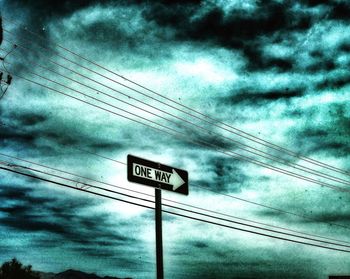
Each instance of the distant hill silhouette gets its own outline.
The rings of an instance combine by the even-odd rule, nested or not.
[[[113,277],[109,276],[101,277],[95,274],[91,273],[86,273],[81,271],[70,269],[63,272],[55,274],[53,273],[48,273],[40,272],[41,279],[130,279],[132,278],[127,278]]]
[[[70,269],[60,273],[45,272],[33,271],[31,265],[25,266],[15,258],[11,260],[3,263],[0,267],[0,279],[133,279],[131,278],[127,278],[113,277],[109,276],[101,277],[93,273],[86,273],[81,271]]]

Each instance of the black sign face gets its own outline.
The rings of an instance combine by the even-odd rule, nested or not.
[[[183,194],[188,196],[188,173],[187,171],[165,165],[130,155],[127,155],[128,181],[149,186]]]

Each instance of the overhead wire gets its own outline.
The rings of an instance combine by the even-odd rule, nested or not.
[[[291,156],[328,169],[334,171],[347,175],[350,175],[350,171],[343,170],[317,160],[303,156],[295,152],[255,136],[242,130],[227,124],[217,119],[215,119],[192,108],[182,104],[173,99],[170,98],[154,91],[115,72],[105,67],[70,50],[69,49],[58,44],[53,44],[69,53],[98,67],[121,78],[126,81],[139,87],[149,92],[178,105],[204,117],[204,119],[172,106],[166,103],[162,103],[179,111],[208,123],[217,127],[228,131],[232,133],[268,147],[280,152],[282,151]],[[47,41],[46,39],[32,31],[31,31],[26,28],[21,28],[43,41]],[[135,89],[122,84],[118,82],[117,83],[127,88],[139,93],[147,96],[159,102],[162,102],[151,97],[146,94]],[[78,64],[73,61],[69,60],[68,61],[86,69],[86,70],[93,71],[87,67]],[[116,81],[101,74],[94,71],[93,72],[101,76],[114,82]],[[12,20],[6,18],[4,19],[8,21],[17,26],[21,25]],[[218,123],[233,130],[228,130],[219,125],[215,124]],[[57,52],[57,51],[53,50],[54,52],[62,58],[68,60]],[[41,48],[50,49],[52,48],[40,46]],[[3,30],[5,31],[11,34],[11,31]],[[208,122],[207,118],[208,119],[215,122]],[[239,133],[234,132],[238,131]]]
[[[300,237],[304,239],[315,241],[324,242],[322,243],[337,245],[350,248],[350,245],[337,244],[337,243],[318,240],[306,237],[302,237],[297,235],[277,231],[243,223],[207,214],[201,213],[186,209],[175,206],[170,205],[163,203],[163,205],[176,209],[182,210],[188,212],[201,215],[207,217],[214,218],[223,221],[234,223],[239,225],[252,227],[258,229],[265,230],[270,232],[282,234],[295,237]],[[105,191],[116,194],[122,195],[131,198],[133,198],[148,202],[154,203],[154,201],[149,200],[142,198],[133,196],[128,194],[122,193],[104,188],[87,183],[83,183],[79,181],[53,174],[48,173],[29,167],[18,165],[17,164],[13,165],[8,163],[9,162],[5,163],[0,161],[0,164],[7,166],[13,167],[17,168],[17,167],[47,175],[66,180],[71,182],[80,183],[89,187],[89,188],[93,188]],[[253,223],[258,223],[247,219],[240,218],[230,215],[228,216],[235,219],[239,219]],[[196,207],[198,209],[209,212],[208,210],[202,208]],[[306,235],[306,233],[294,231],[300,234]],[[211,211],[217,214],[221,215],[219,212]],[[316,236],[319,238],[325,238],[320,236]],[[335,240],[338,242],[345,242],[343,241]],[[193,207],[186,204],[184,204],[189,207]],[[271,226],[266,224],[262,224],[266,226]],[[281,228],[284,230],[288,230],[289,229]],[[78,188],[85,188],[76,186]]]
[[[191,187],[197,188],[214,193],[214,194],[219,195],[257,206],[289,215],[307,220],[315,222],[319,222],[319,220],[303,215],[267,205],[251,201],[231,194],[227,194],[211,189],[211,188],[191,183]],[[3,156],[14,159],[21,160],[28,163],[33,164],[50,169],[55,171],[59,171],[67,174],[90,180],[107,185],[108,186],[115,187],[116,185],[104,182],[83,176],[60,170],[30,161],[6,154],[0,152],[0,155]],[[124,162],[107,157],[100,154],[79,148],[71,148],[71,149],[96,156],[97,157],[117,163],[125,166],[128,165]],[[331,226],[335,226],[347,229],[350,229],[348,226],[338,224],[330,222],[320,222]],[[146,195],[145,193],[118,186],[119,187],[124,190],[126,190],[140,194]],[[0,124],[4,126],[9,126],[9,125],[5,123]],[[18,127],[11,126],[11,127],[16,128]]]
[[[88,102],[48,86],[19,75],[20,74],[13,74],[14,76],[43,87],[50,90],[60,94],[64,95],[93,106],[127,119],[157,130],[157,131],[161,131],[177,138],[184,139],[189,142],[191,142],[201,146],[213,148],[216,151],[231,157],[237,159],[249,162],[266,168],[281,173],[310,182],[326,187],[331,188],[335,190],[346,192],[350,192],[350,189],[346,189],[338,186],[323,182],[307,177],[303,175],[299,174],[265,163],[244,155],[238,153],[233,151],[229,151],[215,145],[209,142],[201,140],[197,140],[189,139],[187,135],[182,132],[161,124],[149,119],[113,105],[99,99],[86,94],[80,91],[67,86],[58,82],[54,81],[36,73],[29,71],[32,74],[40,78],[59,85],[71,90],[83,96],[99,102],[124,112],[142,119],[146,121],[171,131],[171,132],[161,129],[157,128],[153,126],[137,120],[104,108]]]
[[[233,229],[245,232],[256,234],[262,236],[269,237],[282,240],[311,246],[333,250],[337,251],[346,252],[350,253],[350,250],[347,250],[339,248],[331,247],[313,243],[291,239],[289,238],[272,235],[251,230],[244,229],[239,227],[234,227],[230,225],[220,223],[209,220],[203,219],[197,217],[185,215],[181,213],[171,211],[162,209],[161,211],[169,214],[178,216],[211,224]],[[35,175],[21,172],[17,170],[10,169],[5,167],[0,167],[0,169],[8,171],[29,177],[41,180],[47,182],[77,190],[88,193],[95,194],[102,197],[109,198],[119,201],[124,202],[135,205],[150,209],[154,209],[153,207],[124,200],[114,197],[84,189],[75,187],[59,182],[40,177]],[[332,244],[320,240],[312,240],[312,241],[321,243]],[[295,236],[293,237],[309,240],[308,238],[299,236]],[[341,244],[333,244],[331,245],[338,246],[346,246]],[[201,213],[195,212],[195,214],[200,215],[205,215]],[[185,210],[181,209],[181,210],[193,213],[189,210]],[[164,205],[170,208],[175,207]],[[220,219],[216,217],[212,219]],[[232,220],[228,222],[234,223]],[[252,227],[251,225],[247,225],[248,227]],[[279,232],[281,234],[287,234],[283,233]],[[136,197],[133,198],[137,199]]]
[[[67,60],[71,62],[73,61],[69,60]],[[339,180],[339,178],[335,178],[338,179]],[[250,152],[252,151],[247,151]],[[272,156],[275,157],[277,156]],[[328,176],[330,175],[325,175]],[[331,179],[333,178],[328,178]],[[259,152],[261,152],[260,150]],[[260,156],[262,156],[261,154]],[[305,167],[304,165],[303,167]],[[343,181],[345,181],[344,179]],[[348,183],[347,181],[346,183]],[[22,47],[23,49],[23,46]],[[75,62],[75,64],[76,64],[76,63]],[[134,97],[134,99],[135,99],[135,98]],[[250,146],[250,148],[251,148],[251,147]],[[271,156],[271,155],[270,154],[270,156]],[[263,157],[264,157],[264,156],[263,155]],[[314,171],[314,170],[313,169],[313,171]],[[331,175],[331,177],[332,177],[332,176]],[[340,181],[338,181],[338,182],[339,182]]]
[[[350,242],[345,241],[303,232],[298,231],[278,226],[268,224],[231,215],[212,210],[207,209],[189,204],[175,201],[169,199],[163,198],[165,201],[184,206],[207,212],[212,213],[223,216],[240,220],[256,224],[275,228],[300,234],[336,241],[350,244]],[[75,174],[71,172],[64,171],[41,164],[40,164],[13,156],[0,153],[1,156],[9,158],[39,166],[47,169],[52,170],[71,175],[72,176],[86,179],[87,180],[95,182],[115,188],[126,190],[130,192],[154,198],[154,195],[147,194],[142,192],[130,189],[113,184],[103,182],[99,180],[92,179]],[[84,182],[78,181],[61,176],[50,173],[44,172],[40,170],[10,162],[0,161],[0,164],[13,167],[18,167],[36,172],[42,173],[46,175],[50,175],[54,177],[77,183],[81,183],[85,186],[107,191],[113,193],[124,195],[123,193],[118,192],[104,188],[92,185]],[[149,200],[140,198],[141,200],[145,201],[154,202]],[[124,196],[133,197],[131,195],[126,194]],[[226,220],[222,218],[221,220],[229,221],[226,218]],[[212,215],[207,217],[213,217]]]
[[[30,73],[44,79],[62,86],[66,88],[74,91],[78,93],[83,95],[83,96],[91,98],[95,100],[99,100],[98,99],[85,94],[81,92],[66,86],[62,84],[46,78],[36,73],[30,71]],[[129,114],[145,119],[146,118],[136,115],[118,107],[112,105],[103,101],[99,101],[101,102]],[[172,130],[172,131],[177,133],[181,133],[181,132],[155,122],[147,119],[147,121],[151,122],[164,128]],[[250,160],[250,162],[254,161],[259,163],[263,163],[261,162],[253,159],[237,153],[235,152],[230,152],[232,153],[246,159]],[[283,169],[274,167],[270,165],[266,164],[267,165],[269,169],[276,168],[272,170],[274,170],[278,169],[290,173],[292,173]],[[342,189],[342,188],[328,184],[330,188],[334,188]],[[327,186],[323,183],[323,186]],[[331,179],[333,178],[329,178],[327,179]],[[286,174],[288,173],[283,172]],[[296,174],[299,176],[301,175]],[[296,177],[295,175],[292,176]],[[325,177],[324,174],[323,177]]]
[[[336,182],[345,184],[350,186],[350,181],[345,180],[316,170],[299,164],[293,163],[277,156],[268,153],[233,139],[209,130],[203,127],[185,119],[146,103],[133,97],[130,99],[132,99],[143,104],[173,117],[181,121],[185,122],[198,128],[206,132],[207,134],[212,136],[215,135],[230,141],[238,145],[237,148],[253,154],[258,156],[302,171],[308,173],[322,177]],[[162,119],[172,123],[178,126],[178,123],[161,115],[142,108],[97,89],[83,83],[79,81],[66,76],[60,73],[42,65],[38,63],[32,62],[31,64],[39,67],[45,70],[45,71],[49,71],[55,74],[63,77],[73,82],[83,86],[103,95],[107,96],[122,103],[126,104],[143,112],[145,112]],[[78,72],[67,67],[48,58],[47,60],[56,65],[72,72],[87,79],[105,87],[114,91],[126,97],[130,98],[130,96],[118,90],[116,90],[104,84]],[[31,51],[32,50],[19,44],[18,43],[18,47],[27,51]],[[253,151],[246,149],[246,147],[253,150]],[[4,39],[6,41],[11,42],[10,40]],[[256,151],[261,153],[265,155],[254,152]],[[33,74],[38,75],[30,71],[29,72]],[[60,85],[65,87],[65,85],[60,84]]]
[[[207,148],[209,147],[218,152],[239,160],[246,161],[283,174],[316,184],[339,191],[344,192],[350,192],[350,189],[343,188],[338,186],[316,180],[281,168],[277,167],[271,165],[232,151],[226,151],[220,147],[206,141],[189,139],[186,135],[171,128],[165,126],[156,122],[117,107],[112,105],[74,89],[71,89],[79,94],[97,101],[120,110],[133,115],[137,117],[172,131],[172,132],[155,127],[151,125],[132,118],[126,116],[116,112],[78,98],[51,87],[38,82],[27,78],[18,74],[14,74],[12,75],[55,92],[66,96],[90,105],[96,108],[98,108],[115,115],[132,121],[146,126],[150,128],[167,134],[177,138],[184,139],[189,142],[192,142],[203,147]],[[44,79],[48,80],[48,79],[40,75],[33,73],[36,75]],[[179,134],[183,134],[182,136],[177,135]],[[62,85],[66,88],[68,86]]]
[[[202,186],[198,184],[191,183],[191,187],[193,187],[212,192],[212,193],[240,201],[271,210],[290,215],[311,221],[315,222],[319,222],[320,221],[311,217],[293,212],[288,211],[278,208],[260,203],[251,201],[234,195],[230,194],[223,193],[212,189],[212,188],[204,186]],[[77,149],[82,151],[83,153],[87,153],[103,159],[127,166],[128,165],[124,162],[117,160],[111,158],[97,153],[86,150],[81,149]],[[343,225],[330,222],[321,222],[331,226],[335,226],[347,229],[350,229],[350,227]]]

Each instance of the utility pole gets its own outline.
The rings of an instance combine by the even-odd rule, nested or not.
[[[2,66],[7,73],[7,77],[6,81],[4,80],[3,79],[3,73],[4,72],[0,71],[0,100],[3,98],[12,81],[12,77],[7,69],[5,65],[5,59],[17,46],[18,45],[14,44],[13,48],[9,51],[7,53],[4,57],[0,57],[0,61],[2,61]],[[2,44],[3,40],[3,33],[2,18],[0,14],[0,45]]]

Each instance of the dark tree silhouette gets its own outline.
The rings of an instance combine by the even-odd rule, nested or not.
[[[1,267],[0,268],[0,279],[40,279],[40,275],[33,271],[32,270],[32,265],[24,266],[18,260],[14,258],[10,261],[3,263]]]

